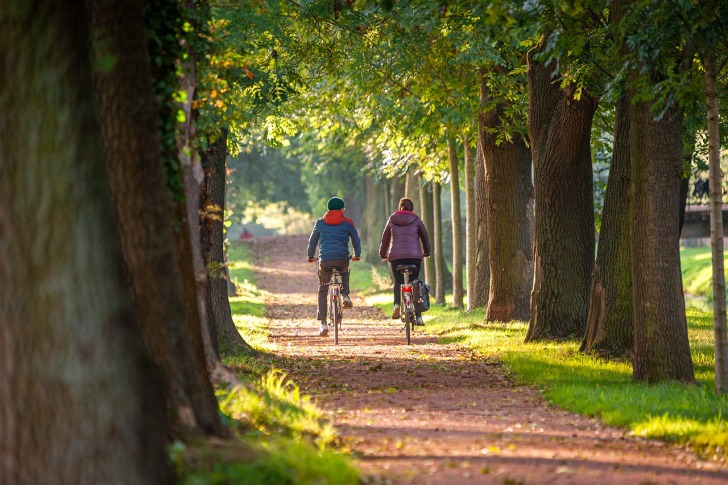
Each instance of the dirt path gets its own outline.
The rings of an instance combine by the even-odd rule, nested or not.
[[[370,483],[415,484],[709,484],[728,483],[728,470],[714,463],[699,460],[690,452],[673,445],[631,437],[622,430],[603,426],[599,421],[561,411],[547,404],[535,389],[513,385],[497,361],[477,358],[457,346],[437,344],[437,339],[423,334],[415,335],[412,346],[406,346],[401,328],[376,308],[369,307],[351,291],[355,308],[343,314],[347,327],[338,347],[333,345],[333,337],[319,338],[315,310],[315,266],[305,262],[306,237],[296,236],[263,238],[250,244],[258,256],[257,285],[278,296],[268,302],[271,334],[290,376],[328,412],[344,442],[359,459],[360,467]]]

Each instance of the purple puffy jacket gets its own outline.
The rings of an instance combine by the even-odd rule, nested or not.
[[[380,258],[385,259],[386,257],[390,261],[401,259],[421,259],[425,256],[429,256],[431,252],[429,237],[424,225],[417,215],[413,211],[396,211],[388,220],[383,232],[379,252]],[[421,240],[422,246],[419,245]]]

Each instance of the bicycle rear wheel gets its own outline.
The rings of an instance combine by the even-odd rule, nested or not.
[[[412,312],[406,310],[405,315],[405,329],[407,345],[411,345],[411,328],[413,321],[413,316]]]

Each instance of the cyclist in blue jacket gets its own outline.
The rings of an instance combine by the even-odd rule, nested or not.
[[[333,196],[327,203],[327,212],[323,217],[317,220],[310,236],[307,250],[308,262],[314,262],[316,246],[319,245],[319,266],[318,271],[319,281],[317,317],[321,322],[319,336],[328,336],[326,297],[328,289],[327,285],[331,277],[331,267],[339,268],[342,279],[342,303],[344,308],[352,308],[352,303],[349,297],[349,240],[351,240],[354,254],[351,258],[354,262],[360,260],[361,248],[360,238],[352,220],[344,216],[345,206],[343,199]]]

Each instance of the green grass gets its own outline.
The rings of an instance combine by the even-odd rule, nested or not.
[[[566,410],[600,418],[607,424],[626,428],[636,435],[688,444],[706,456],[725,458],[728,445],[728,397],[715,395],[713,388],[712,318],[710,314],[693,310],[688,312],[690,342],[698,386],[691,386],[675,383],[651,385],[633,383],[630,363],[609,361],[578,352],[579,342],[558,342],[524,343],[527,326],[525,322],[495,323],[484,323],[484,310],[465,312],[448,307],[434,306],[425,315],[426,330],[441,337],[442,343],[457,343],[472,349],[481,355],[499,358],[515,381],[522,384],[539,386],[547,400]],[[370,302],[387,311],[390,303],[385,295],[369,297]]]
[[[257,356],[243,355],[222,355],[223,362],[238,371],[244,385],[236,389],[218,389],[217,395],[223,419],[237,439],[229,444],[194,443],[187,445],[177,443],[172,450],[172,457],[183,484],[192,485],[243,483],[251,485],[356,484],[360,481],[358,472],[346,451],[340,449],[334,429],[308,397],[301,394],[297,385],[275,368],[275,356],[270,353],[274,348],[268,339],[265,299],[265,293],[256,287],[248,247],[242,243],[231,244],[228,254],[230,275],[238,288],[238,296],[230,299],[234,322],[244,339],[261,353]]]
[[[699,302],[701,301],[708,302],[712,301],[712,256],[710,247],[698,247],[694,248],[685,248],[681,249],[681,267],[685,292],[689,294]],[[724,263],[728,268],[728,251],[724,256]],[[707,305],[697,305],[709,311]]]
[[[385,291],[391,286],[389,264],[380,263],[373,265],[361,261],[350,263],[350,285],[351,291],[363,296],[369,295]]]

